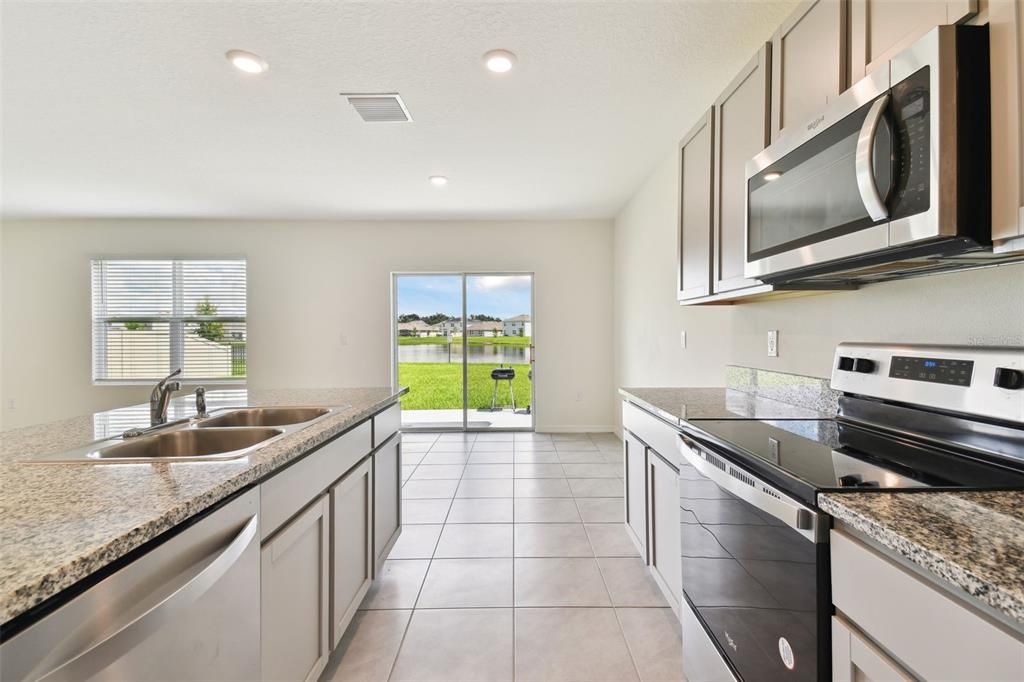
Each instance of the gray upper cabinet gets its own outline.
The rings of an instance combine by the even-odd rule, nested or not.
[[[1009,248],[1024,249],[1024,112],[1021,107],[1024,100],[1024,5],[1013,0],[992,0],[989,5],[991,64],[991,96],[993,141],[998,139],[1000,143],[992,145],[992,235],[996,249]]]
[[[679,144],[680,176],[679,180],[678,245],[678,299],[682,301],[709,296],[712,291],[712,234],[714,151],[714,108],[709,110]]]
[[[744,278],[745,254],[746,194],[745,164],[769,144],[770,79],[771,45],[766,43],[742,70],[715,103],[715,129],[717,134],[714,179],[717,188],[714,215],[714,293],[720,293],[760,285],[759,280]]]
[[[788,126],[801,123],[817,114],[846,88],[847,59],[847,0],[804,0],[780,27],[772,38],[772,77],[771,138],[773,143]]]
[[[896,53],[938,25],[962,22],[978,12],[977,0],[850,0],[850,84],[854,83],[883,64]]]

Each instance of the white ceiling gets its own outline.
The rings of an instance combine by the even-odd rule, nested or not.
[[[566,2],[143,2],[4,2],[2,20],[2,206],[5,216],[349,218],[537,218],[612,216],[792,7],[794,1]],[[365,124],[338,92],[401,92],[415,122]],[[233,47],[256,52],[270,62],[270,72],[256,78],[234,70],[222,55]],[[510,48],[520,59],[514,72],[498,77],[482,69],[480,55],[491,48]],[[433,174],[449,175],[450,186],[437,190],[426,181]]]

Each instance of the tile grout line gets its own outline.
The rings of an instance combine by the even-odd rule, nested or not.
[[[420,584],[413,607],[410,612],[410,617],[403,632],[395,657],[390,666],[387,679],[391,679],[393,675],[403,648],[416,611],[425,609],[419,608],[419,602],[428,576],[432,567],[441,538],[450,522],[451,511],[454,505],[454,502],[457,498],[458,490],[464,480],[471,480],[466,478],[466,468],[472,455],[473,446],[471,444],[469,452],[466,453],[466,461],[463,466],[462,473],[458,479],[444,479],[447,480],[455,480],[456,484],[451,496],[447,498],[449,502],[445,517],[441,524],[441,528],[430,555],[426,572],[424,574],[423,582]],[[612,608],[618,625],[620,634],[626,644],[627,648],[633,668],[639,680],[639,673],[633,653],[625,639],[624,633],[620,619],[614,605],[605,579],[588,530],[579,509],[577,498],[570,486],[570,494],[568,498],[547,498],[543,497],[535,498],[528,498],[524,497],[520,499],[572,499],[580,521],[572,523],[578,523],[583,526],[583,530],[586,537],[592,553],[608,597],[609,607],[602,606],[598,607],[575,606],[571,607],[557,606],[550,606],[530,607],[533,608],[551,609],[560,608]],[[515,585],[515,578],[516,554],[515,550],[516,544],[515,539],[517,526],[526,522],[517,521],[515,513],[516,509],[517,498],[514,491],[515,482],[515,446],[513,441],[512,451],[513,467],[513,476],[509,479],[488,479],[491,480],[511,480],[513,487],[513,494],[511,498],[513,515],[511,524],[512,536],[512,587],[513,591],[512,598],[512,648],[513,680],[516,676],[516,613],[519,608],[516,604]],[[423,466],[423,461],[438,442],[434,441],[420,459],[416,466],[410,474],[410,481],[420,466]],[[559,478],[566,481],[568,487],[568,474],[566,474],[564,467],[558,456],[557,445],[553,444],[555,456],[563,475]],[[598,445],[592,441],[588,433],[586,437],[594,446]],[[444,607],[436,610],[454,609],[457,607]],[[496,499],[494,498],[460,498],[463,499]],[[552,521],[539,523],[561,523]],[[486,557],[466,557],[469,558],[488,558]],[[425,480],[442,480],[440,479],[422,479]],[[620,498],[603,498],[606,499],[622,499]],[[476,607],[482,609],[491,607]],[[403,490],[406,485],[403,481]],[[437,499],[435,498],[421,498],[424,499]],[[557,557],[544,557],[547,558],[559,558]],[[458,607],[461,608],[473,608],[471,607]],[[453,523],[450,525],[462,525]],[[486,480],[484,479],[472,479],[475,480]],[[406,500],[403,495],[403,502]],[[622,477],[617,477],[621,481]],[[599,454],[603,455],[598,449]],[[559,477],[555,477],[555,481]]]
[[[436,540],[425,572],[412,607],[409,618],[406,624],[394,658],[388,671],[387,680],[390,681],[393,675],[404,646],[406,638],[416,613],[418,603],[431,568],[433,561],[433,557],[436,552],[436,548],[444,531],[445,524],[442,522],[440,531]],[[445,516],[445,523],[454,501],[454,492],[449,504],[449,509]],[[433,447],[433,443],[423,455],[424,458]],[[404,497],[402,501],[404,505]]]

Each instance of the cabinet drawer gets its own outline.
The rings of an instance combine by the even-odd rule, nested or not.
[[[373,417],[373,448],[378,447],[385,442],[395,433],[399,430],[401,423],[401,409],[399,404],[396,403]]]
[[[678,468],[680,463],[677,442],[679,432],[673,427],[642,409],[628,402],[623,402],[623,426],[645,443]]]
[[[838,610],[883,648],[904,664],[917,676],[927,679],[958,680],[1024,680],[1024,644],[971,610],[860,542],[840,531],[833,530],[830,537],[833,602]]]
[[[267,538],[285,522],[297,513],[367,455],[371,449],[371,424],[368,420],[331,441],[270,478],[261,485],[261,539]]]

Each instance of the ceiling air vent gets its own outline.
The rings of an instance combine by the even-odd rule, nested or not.
[[[411,122],[412,119],[405,104],[398,93],[359,94],[353,93],[342,93],[366,122]]]

